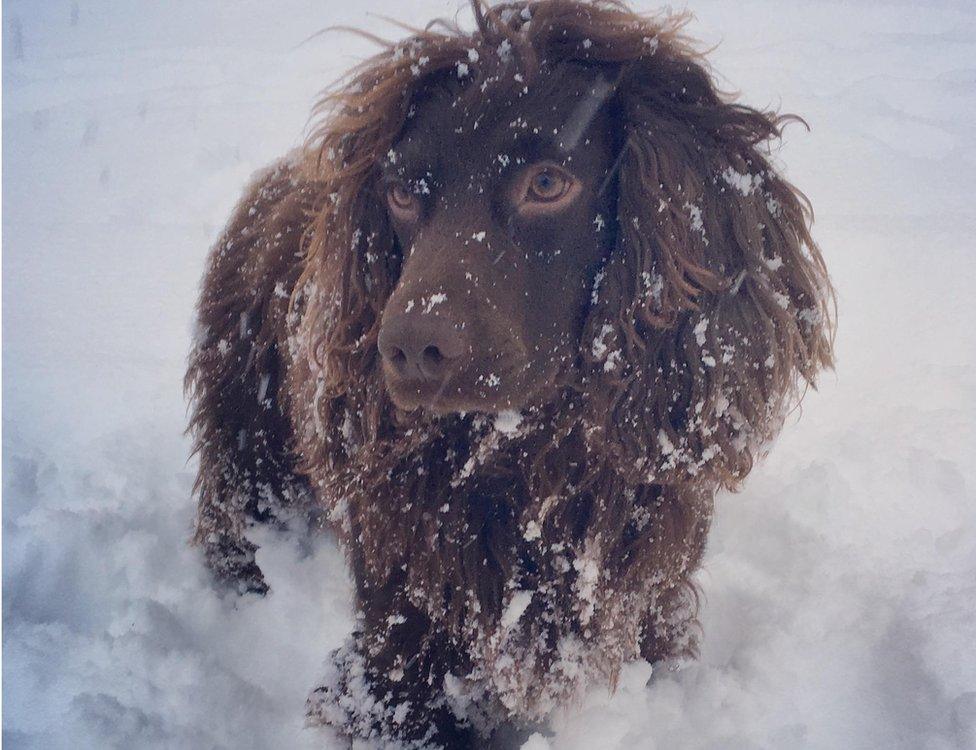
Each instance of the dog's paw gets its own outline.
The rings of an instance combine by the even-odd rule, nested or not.
[[[232,539],[225,537],[204,544],[207,563],[217,584],[242,596],[249,594],[263,596],[271,590],[254,558],[257,546],[245,539]]]
[[[228,585],[234,586],[237,594],[242,596],[251,594],[263,597],[270,591],[270,587],[265,580],[262,572],[256,563],[251,563],[240,570],[234,572],[234,578],[228,581]]]
[[[401,750],[435,750],[439,748],[472,747],[468,731],[451,726],[448,730],[438,724],[444,710],[407,697],[398,695],[395,691],[381,687],[369,668],[363,653],[361,639],[355,635],[340,648],[333,651],[326,663],[326,672],[320,684],[310,694],[306,703],[306,725],[311,726],[327,726],[349,740],[363,740],[381,747],[395,747]]]
[[[358,640],[355,635],[342,646],[331,653],[325,664],[325,673],[319,685],[313,689],[306,702],[306,722],[310,725],[326,725],[350,737],[371,738],[377,734],[377,708],[382,715],[382,703],[372,696],[364,658],[357,648]]]

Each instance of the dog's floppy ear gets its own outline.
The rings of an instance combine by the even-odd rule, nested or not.
[[[669,56],[664,48],[652,59],[633,63],[622,71],[614,103],[622,143],[617,181],[618,198],[616,247],[594,283],[593,304],[582,338],[589,434],[610,446],[620,464],[631,468],[633,481],[682,482],[711,479],[733,487],[750,469],[755,449],[776,431],[802,380],[812,385],[818,370],[831,364],[832,293],[821,256],[809,233],[810,209],[802,195],[776,173],[762,147],[778,135],[783,119],[722,100],[702,66],[686,52]]]
[[[376,343],[383,308],[399,277],[401,260],[382,196],[376,188],[380,167],[412,111],[413,97],[454,68],[467,51],[462,39],[421,31],[398,46],[387,44],[381,53],[363,63],[348,80],[325,96],[316,110],[322,124],[310,134],[306,147],[307,169],[321,186],[322,200],[307,234],[305,272],[293,295],[293,308],[303,322],[294,329],[307,337],[295,342],[304,355],[296,358],[311,365],[312,374],[297,377],[300,382],[311,383],[308,403],[314,403],[317,440],[313,442],[323,461],[341,460],[351,445],[361,445],[376,440],[390,405],[382,385]]]

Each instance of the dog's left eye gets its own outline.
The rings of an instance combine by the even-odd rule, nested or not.
[[[517,206],[520,211],[527,214],[544,214],[559,211],[568,206],[580,192],[581,184],[576,178],[558,166],[548,164],[537,166],[528,171],[518,183],[517,198]]]
[[[419,216],[420,210],[420,202],[418,197],[404,186],[399,184],[388,187],[387,194],[387,202],[392,213],[398,218],[405,221],[413,221]]]

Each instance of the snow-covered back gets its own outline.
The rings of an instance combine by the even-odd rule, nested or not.
[[[12,748],[339,748],[332,737],[302,728],[304,697],[352,626],[351,591],[344,561],[330,538],[292,539],[260,531],[258,560],[274,590],[265,600],[215,595],[197,553],[186,544],[194,511],[180,380],[192,334],[191,315],[206,252],[250,173],[298,143],[315,93],[369,49],[364,41],[334,33],[300,43],[320,27],[346,24],[399,35],[369,13],[389,14],[420,25],[433,16],[454,16],[456,0],[311,1],[129,2],[122,0],[7,0],[3,12],[3,740]],[[721,496],[702,573],[704,644],[701,661],[669,674],[636,663],[626,670],[614,697],[599,689],[551,722],[555,737],[531,737],[525,750],[604,748],[976,748],[976,317],[973,308],[976,268],[976,11],[970,1],[825,3],[702,0],[690,30],[708,44],[722,42],[711,57],[725,84],[756,106],[775,106],[804,115],[813,130],[790,127],[780,158],[818,211],[815,230],[839,291],[838,367],[806,401],[740,494]],[[514,621],[524,608],[526,593],[506,613]]]

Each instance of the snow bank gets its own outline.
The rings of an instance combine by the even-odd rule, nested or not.
[[[216,597],[196,551],[185,546],[193,513],[180,382],[202,258],[250,173],[297,142],[315,92],[368,48],[359,40],[335,36],[298,45],[311,31],[331,24],[378,25],[366,12],[389,13],[413,22],[455,12],[455,3],[421,0],[406,10],[386,0],[357,3],[261,2],[130,4],[117,0],[40,3],[12,0],[4,5],[3,522],[3,740],[15,748],[340,747],[330,737],[302,729],[303,702],[327,655],[351,628],[351,591],[344,562],[331,540],[260,536],[259,560],[275,592],[265,600]],[[973,309],[976,166],[976,19],[969,5],[736,3],[696,3],[692,33],[720,46],[712,57],[716,69],[753,104],[778,106],[805,115],[813,132],[790,128],[781,158],[817,208],[817,231],[840,294],[839,364],[737,496],[721,496],[701,581],[705,592],[703,659],[673,673],[632,664],[612,697],[597,689],[525,744],[526,748],[976,748],[976,437],[976,341]]]

